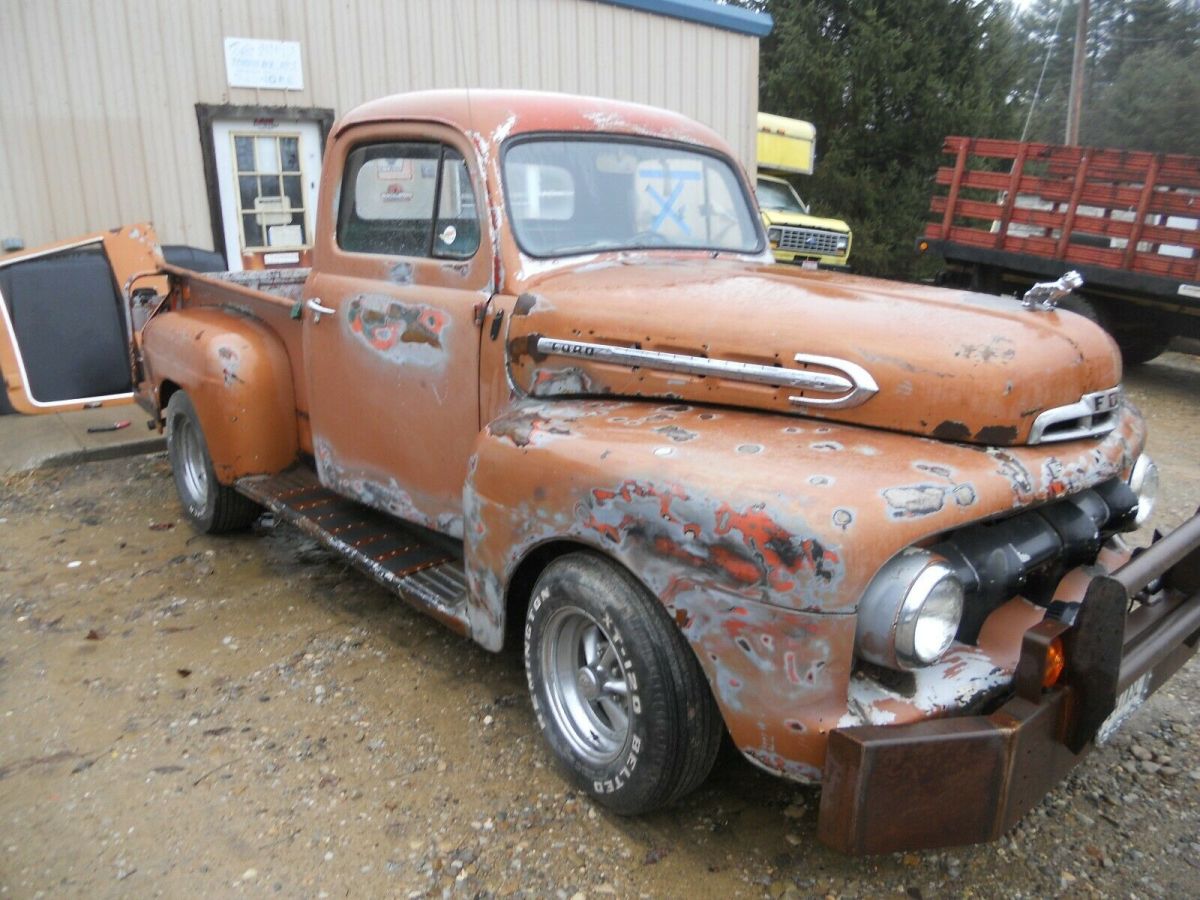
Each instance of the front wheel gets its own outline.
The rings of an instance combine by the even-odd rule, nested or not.
[[[259,506],[230,487],[218,482],[197,413],[188,395],[178,390],[170,398],[165,412],[167,447],[176,488],[187,519],[201,532],[215,534],[244,528],[253,522],[261,511]]]
[[[532,702],[540,729],[560,764],[582,788],[616,813],[641,814],[672,803],[697,787],[711,771],[724,729],[703,674],[689,646],[657,602],[627,572],[594,553],[580,552],[560,557],[547,566],[535,585],[525,625],[524,656]]]

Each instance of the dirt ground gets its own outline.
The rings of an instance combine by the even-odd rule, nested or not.
[[[1200,664],[1191,664],[1009,835],[992,845],[862,859],[841,858],[815,842],[817,792],[761,774],[736,758],[724,759],[706,786],[674,810],[641,819],[619,819],[594,806],[558,777],[535,731],[517,654],[490,655],[418,615],[287,527],[259,526],[253,533],[220,539],[197,536],[181,520],[166,461],[161,455],[53,470],[9,480],[0,497],[0,896],[476,896],[901,897],[1197,896],[1200,881]],[[1173,353],[1128,375],[1126,387],[1151,420],[1151,451],[1163,471],[1158,524],[1173,527],[1200,504],[1200,358]]]

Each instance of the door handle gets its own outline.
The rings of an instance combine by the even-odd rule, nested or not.
[[[323,315],[335,315],[336,309],[322,305],[319,298],[311,298],[307,300],[306,306],[314,313],[313,318],[314,324],[318,324]]]

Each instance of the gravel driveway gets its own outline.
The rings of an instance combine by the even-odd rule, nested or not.
[[[991,845],[860,859],[841,858],[815,842],[817,792],[760,774],[735,756],[724,758],[708,784],[674,810],[632,821],[608,815],[559,780],[535,731],[517,654],[490,655],[409,610],[311,542],[282,526],[230,538],[198,537],[181,521],[165,458],[160,455],[42,472],[7,481],[0,498],[0,896],[375,896],[700,897],[1197,896],[1200,886],[1200,663],[1190,665],[1004,839]],[[1152,452],[1164,473],[1158,523],[1173,526],[1200,504],[1200,358],[1173,353],[1129,374],[1128,392],[1150,417]]]

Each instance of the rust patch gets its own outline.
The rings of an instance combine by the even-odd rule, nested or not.
[[[944,485],[920,484],[886,489],[881,493],[888,506],[888,516],[893,519],[914,518],[932,514],[942,510],[949,496],[958,506],[969,506],[975,503],[977,498],[974,488],[968,483],[956,485]]]
[[[573,395],[583,395],[597,392],[599,390],[588,374],[578,367],[569,367],[560,369],[538,369],[534,371],[531,388],[531,394],[541,397]]]
[[[241,363],[239,354],[233,349],[227,346],[221,346],[216,350],[221,363],[222,378],[226,387],[242,380],[238,374]]]
[[[1011,486],[1017,502],[1022,502],[1033,495],[1034,489],[1033,479],[1029,471],[1019,459],[1007,452],[997,450],[989,452],[998,463],[998,472]]]
[[[365,294],[354,297],[348,305],[347,317],[351,331],[377,352],[390,356],[403,356],[405,361],[420,362],[419,354],[404,353],[407,346],[420,346],[439,351],[443,349],[443,336],[450,323],[444,311],[422,304],[405,304],[386,296]]]
[[[522,293],[518,298],[513,308],[512,313],[513,316],[524,316],[529,314],[535,307],[537,303],[537,297],[531,293]]]
[[[985,363],[997,362],[1002,364],[1010,362],[1016,357],[1016,349],[1012,340],[1006,337],[996,336],[986,343],[980,344],[964,344],[954,355],[958,357]]]
[[[562,425],[555,424],[549,419],[531,410],[508,415],[490,424],[487,429],[490,435],[508,440],[515,446],[523,448],[538,442],[537,437],[545,435],[565,436],[570,434],[570,430]]]
[[[1016,427],[1010,426],[993,425],[982,428],[975,435],[976,441],[991,445],[1001,445],[1005,446],[1013,444],[1016,440],[1018,432]]]
[[[656,433],[661,434],[670,440],[677,443],[685,443],[694,440],[699,436],[697,432],[689,430],[677,425],[672,424],[657,427],[652,430]]]
[[[946,420],[935,427],[933,431],[933,436],[943,440],[954,441],[968,441],[971,437],[971,432],[967,425],[961,422]]]

